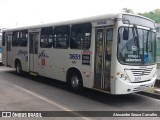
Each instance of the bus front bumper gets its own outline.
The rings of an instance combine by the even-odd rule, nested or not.
[[[111,90],[111,94],[127,94],[136,92],[145,91],[151,89],[155,88],[154,87],[155,82],[157,77],[157,74],[149,81],[138,83],[129,83],[119,79],[116,79],[113,84],[114,84],[114,89]]]

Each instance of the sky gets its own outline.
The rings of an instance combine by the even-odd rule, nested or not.
[[[106,14],[111,13],[118,13],[122,11],[122,8],[127,8],[131,9],[136,13],[142,13],[152,11],[158,8],[160,8],[160,0],[0,0],[0,28],[10,28],[23,26],[34,25],[45,23],[51,23],[60,21],[71,20],[75,19],[88,17],[93,16]]]

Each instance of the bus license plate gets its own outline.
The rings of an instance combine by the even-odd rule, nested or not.
[[[145,90],[146,88],[146,86],[140,86],[138,90],[141,91],[141,90]]]
[[[141,81],[141,77],[135,77],[135,81],[137,82]]]

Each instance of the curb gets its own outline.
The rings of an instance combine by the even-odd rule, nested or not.
[[[145,92],[138,92],[140,93],[136,93],[138,94],[150,97],[157,99],[160,99],[160,94],[153,93]]]
[[[160,94],[157,93],[160,93],[160,79],[157,79],[155,84],[155,88],[156,87],[158,88],[153,91],[156,93],[144,92],[139,92],[136,94],[138,94],[150,97],[158,99],[160,99]]]

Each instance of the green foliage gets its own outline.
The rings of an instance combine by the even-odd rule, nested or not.
[[[132,9],[124,8],[123,7],[122,11],[128,13],[134,13]]]
[[[157,23],[160,23],[160,9],[156,9],[153,11],[142,13],[140,13],[138,14],[144,16],[153,20]]]

